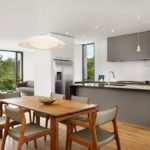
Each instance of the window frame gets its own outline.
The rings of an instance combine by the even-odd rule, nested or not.
[[[17,64],[16,66],[16,84],[22,82],[23,82],[23,61],[24,63],[23,59],[24,61],[23,56],[23,52],[21,51],[7,50],[1,50],[0,48],[0,51],[7,52],[11,52],[15,53],[16,61],[15,59],[16,65],[17,63],[18,57],[17,53],[18,55],[18,53],[21,54],[21,61],[22,59],[21,68],[21,73],[22,71],[21,79],[18,79],[18,66]]]
[[[85,60],[84,53],[84,46],[91,45],[93,45],[94,49],[94,57],[93,55],[94,63],[94,74],[93,81],[95,81],[95,43],[94,42],[92,43],[82,44],[82,81],[84,81],[88,79],[84,79],[84,73],[85,75],[84,66],[84,58]]]

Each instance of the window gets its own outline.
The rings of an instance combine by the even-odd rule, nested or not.
[[[21,52],[10,51],[0,50],[0,90],[14,90],[16,87],[16,83],[21,82],[19,81],[23,81],[23,53]]]
[[[95,71],[94,67],[95,61],[94,57],[95,55],[94,56],[95,52],[95,44],[93,43],[89,43],[91,44],[84,44],[82,47],[83,54],[82,57],[83,61],[82,65],[83,75],[82,79],[83,77],[83,81],[88,80],[94,80]]]

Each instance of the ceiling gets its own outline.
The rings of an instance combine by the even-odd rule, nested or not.
[[[0,38],[9,39],[18,39],[22,40],[27,38],[31,36],[45,33],[50,32],[55,32],[63,34],[67,34],[75,37],[76,42],[79,43],[91,42],[104,39],[108,37],[137,32],[137,26],[140,22],[140,31],[150,30],[150,0],[0,0]],[[137,19],[138,14],[142,16],[140,20]],[[111,32],[112,29],[116,32]]]

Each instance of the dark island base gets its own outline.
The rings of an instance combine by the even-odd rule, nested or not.
[[[71,95],[77,95],[89,97],[92,101],[92,103],[98,104],[102,110],[109,108],[115,105],[118,105],[119,107],[118,120],[127,122],[144,126],[149,128],[150,126],[150,91],[136,90],[130,90],[107,88],[99,88],[76,86],[74,85],[70,87]]]

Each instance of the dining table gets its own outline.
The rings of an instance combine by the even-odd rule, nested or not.
[[[50,133],[51,137],[50,144],[50,150],[59,150],[59,123],[60,121],[70,119],[74,117],[79,115],[83,115],[92,113],[96,115],[96,113],[99,109],[99,106],[95,104],[88,104],[77,101],[73,100],[75,101],[70,100],[58,99],[52,103],[50,104],[45,104],[40,101],[40,96],[25,96],[23,97],[12,98],[6,99],[2,99],[1,102],[3,104],[9,104],[25,108],[29,109],[33,111],[36,111],[48,114],[50,118]]]

